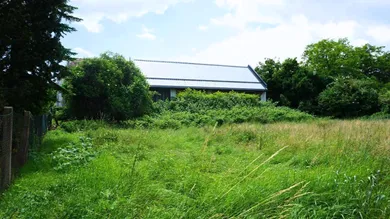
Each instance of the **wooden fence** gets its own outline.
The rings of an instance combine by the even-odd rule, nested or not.
[[[28,160],[29,151],[38,149],[42,138],[48,130],[51,121],[50,117],[46,115],[34,116],[26,110],[23,114],[15,113],[12,107],[5,107],[1,115],[0,113],[0,141],[1,145],[0,152],[0,191],[7,189],[10,185],[17,172]]]

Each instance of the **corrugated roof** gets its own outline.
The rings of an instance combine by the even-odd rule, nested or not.
[[[137,59],[133,61],[140,69],[147,79],[151,87],[193,88],[203,89],[252,90],[266,90],[266,85],[258,75],[253,70],[250,66],[239,66],[219,65],[195,63],[175,62],[163,61],[141,60]]]

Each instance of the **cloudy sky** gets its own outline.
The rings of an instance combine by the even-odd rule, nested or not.
[[[346,37],[355,45],[362,45],[366,43],[390,47],[390,0],[71,0],[70,4],[79,8],[74,14],[84,20],[80,23],[72,24],[78,31],[69,34],[63,39],[63,43],[77,53],[79,57],[89,57],[96,56],[105,51],[111,51],[119,53],[128,58],[212,63],[238,65],[255,65],[266,58],[275,58],[300,57],[306,45],[325,38],[336,38]]]

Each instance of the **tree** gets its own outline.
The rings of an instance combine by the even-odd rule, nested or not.
[[[269,90],[268,91],[268,97],[274,101],[279,102],[279,105],[287,106],[295,108],[299,108],[302,110],[314,113],[316,106],[316,99],[318,95],[325,87],[325,85],[319,75],[314,74],[308,70],[305,66],[300,65],[296,58],[292,59],[290,58],[281,63],[268,58],[265,63],[261,63],[254,70],[267,82]]]
[[[0,3],[0,71],[0,84],[2,84],[2,95],[6,104],[13,106],[16,111],[29,110],[35,114],[46,112],[55,98],[55,90],[62,89],[55,82],[69,73],[66,67],[61,64],[64,61],[72,59],[73,53],[62,45],[60,40],[66,34],[76,30],[68,25],[69,22],[79,21],[81,20],[71,15],[76,8],[67,4],[68,0],[5,0]]]
[[[109,53],[104,53],[98,58],[83,59],[80,63],[73,67],[71,76],[67,77],[65,81],[65,86],[70,92],[65,97],[68,110],[70,115],[78,119],[99,119],[103,117],[109,119],[124,120],[144,115],[150,112],[152,107],[152,102],[151,95],[149,91],[149,86],[141,72],[132,61],[127,61],[124,57],[117,54]]]
[[[282,87],[281,87],[279,82],[275,76],[277,75],[281,68],[281,64],[280,61],[276,61],[272,59],[266,59],[264,63],[260,62],[259,61],[259,65],[255,68],[255,70],[259,76],[260,75],[264,81],[266,81],[268,89],[267,95],[268,99],[270,99],[274,101],[280,101],[280,95],[283,91]]]
[[[306,66],[312,71],[316,74],[318,74],[322,77],[327,78],[328,82],[332,82],[334,78],[339,77],[346,76],[350,76],[355,78],[359,78],[363,75],[359,69],[359,58],[356,54],[354,48],[347,39],[340,39],[336,41],[334,40],[322,40],[316,43],[308,45],[305,50],[303,55],[303,59]]]
[[[369,77],[373,77],[381,83],[385,83],[390,82],[390,53],[383,51],[384,47],[379,47],[368,44],[364,45],[365,46],[355,48],[355,52],[359,60],[359,68],[363,74]]]
[[[365,115],[369,115],[379,111],[379,96],[377,90],[377,82],[373,81],[365,80],[361,80],[345,78],[339,78],[329,85],[327,89],[322,92],[319,96],[319,105],[322,111],[323,115],[331,116],[339,118],[348,117],[356,117]]]

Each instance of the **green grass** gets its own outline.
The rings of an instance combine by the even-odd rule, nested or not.
[[[32,157],[10,189],[0,196],[0,218],[231,218],[390,218],[390,121],[350,121],[312,121],[308,123],[281,123],[264,125],[246,124],[216,127],[168,129],[135,129],[101,128],[70,133],[59,130],[49,132],[39,152],[33,153]],[[89,137],[92,142],[84,143]]]

